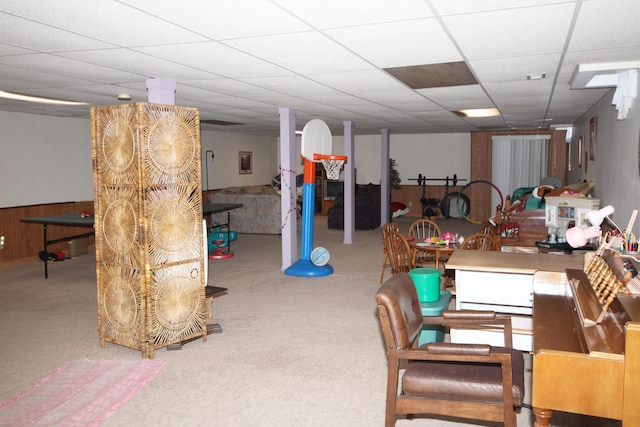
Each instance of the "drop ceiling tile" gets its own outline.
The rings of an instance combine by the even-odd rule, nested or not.
[[[638,22],[640,18],[640,3],[636,0],[618,0],[614,1],[600,0],[582,1],[581,11],[576,23],[568,50],[582,50],[599,49],[637,45],[640,38],[640,26]]]
[[[527,74],[546,73],[546,78],[551,79],[555,76],[561,57],[561,53],[555,54],[538,55],[504,58],[498,58],[477,60],[469,61],[471,68],[479,80],[484,83],[512,81],[526,81]]]
[[[62,7],[42,7],[41,2],[8,0],[2,3],[3,10],[8,11],[19,16],[39,22],[55,28],[63,28],[71,33],[77,34],[125,47],[184,42],[204,41],[204,37],[186,29],[114,0],[104,0],[91,2],[89,6],[85,0],[65,0]]]
[[[138,8],[142,8],[152,14],[168,21],[192,30],[215,40],[219,40],[306,31],[312,29],[309,25],[293,16],[286,11],[271,2],[260,0],[226,1],[191,0],[187,3],[151,0],[122,0],[122,2]],[[305,1],[304,6],[310,5]]]
[[[39,53],[35,50],[31,49],[25,49],[17,46],[9,45],[11,44],[0,43],[0,57],[5,56],[18,55]]]
[[[456,40],[467,60],[521,56],[562,52],[575,6],[573,2],[552,5],[448,16],[442,18],[446,26]],[[531,28],[533,22],[535,30]]]
[[[426,18],[355,27],[348,27],[324,31],[330,37],[368,61],[381,68],[451,62],[461,60],[461,56],[436,19]]]
[[[217,42],[206,42],[204,43],[194,43],[154,46],[135,48],[134,50],[178,63],[184,64],[208,72],[231,78],[240,78],[256,76],[276,76],[289,75],[293,73],[278,66],[224,45]]]
[[[360,96],[365,96],[370,91],[383,89],[405,91],[409,88],[388,74],[380,70],[374,69],[368,70],[352,71],[337,73],[314,74],[311,78],[326,85],[345,92]]]
[[[420,89],[416,91],[435,103],[449,110],[455,110],[467,108],[490,108],[494,106],[480,85],[468,85],[464,86],[436,88]]]
[[[95,83],[87,80],[83,80],[61,75],[52,75],[48,73],[34,70],[28,70],[0,64],[0,76],[4,76],[6,84],[1,87],[5,90],[30,90],[32,95],[38,94],[34,90],[43,88],[56,87],[84,86],[88,84]]]
[[[544,79],[540,80],[503,82],[497,83],[488,83],[483,86],[491,98],[497,102],[504,98],[517,100],[521,104],[522,96],[527,96],[529,101],[531,99],[541,100],[548,100],[551,95],[553,87],[553,79]]]
[[[4,57],[0,57],[0,63],[20,68],[87,80],[99,82],[105,81],[120,82],[145,80],[145,76],[98,65],[81,62],[68,58],[50,54],[29,54],[25,55],[16,55]]]
[[[320,2],[292,0],[274,0],[280,5],[316,28],[333,28],[412,19],[432,16],[432,13],[423,0],[402,0],[402,7],[397,7],[398,3],[386,0],[325,0]]]
[[[280,93],[298,96],[305,96],[319,94],[326,94],[332,96],[339,96],[341,92],[315,81],[300,75],[287,75],[289,76],[258,77],[240,78],[239,80],[245,83],[271,90]]]
[[[276,63],[287,69],[300,74],[311,74],[370,69],[374,66],[359,58],[341,46],[320,33],[314,31],[307,32],[231,40],[225,43],[229,45],[269,62]],[[323,61],[311,60],[308,58],[323,58]]]
[[[108,43],[56,28],[4,13],[0,13],[0,33],[2,36],[2,42],[17,48],[22,48],[40,52],[51,52],[106,48],[114,46]],[[4,9],[4,2],[2,6]]]
[[[139,52],[128,49],[118,49],[94,50],[60,53],[58,55],[97,65],[114,68],[118,70],[124,70],[146,76],[150,78],[185,79],[194,79],[210,77],[214,77],[213,74],[200,70],[172,62]]]
[[[257,100],[264,100],[279,95],[278,93],[268,89],[263,88],[240,81],[231,79],[216,79],[193,79],[184,82],[193,88],[200,88],[230,96],[247,97]]]
[[[565,3],[567,0],[484,0],[480,1],[474,0],[458,0],[454,1],[448,0],[429,0],[440,15],[450,15],[467,13],[482,12],[506,9],[510,9],[559,3]]]

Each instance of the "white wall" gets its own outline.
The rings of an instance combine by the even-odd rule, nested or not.
[[[592,178],[596,182],[593,196],[601,200],[601,206],[612,204],[616,210],[612,217],[619,227],[625,228],[634,209],[640,209],[639,145],[640,141],[640,103],[636,97],[626,120],[617,120],[617,111],[611,103],[614,90],[608,93],[575,124],[572,136],[571,147],[571,157],[572,165],[568,175],[569,184],[587,178]],[[586,167],[578,168],[578,138],[582,135],[586,150],[589,145],[589,122],[591,117],[596,117],[597,123],[597,134],[596,159],[592,161],[585,159]],[[640,219],[637,219],[633,231],[636,236],[640,236]]]
[[[227,133],[203,130],[201,134],[201,141],[203,168],[202,174],[203,178],[203,190],[223,188],[233,186],[255,185],[270,184],[273,178],[280,173],[278,162],[277,138]],[[239,151],[248,151],[253,153],[252,174],[239,174]],[[211,154],[205,151],[210,150],[214,152],[215,158],[211,160]],[[208,181],[209,188],[207,188],[207,167],[209,176]]]
[[[91,154],[91,133],[89,120],[85,119],[42,116],[22,113],[0,112],[0,207],[8,207],[61,202],[93,200],[93,172]]]
[[[409,181],[417,178],[419,173],[428,178],[452,178],[455,173],[459,179],[470,179],[470,133],[407,134],[397,135],[390,133],[390,155],[396,162],[402,185],[417,185],[417,181]],[[380,184],[380,171],[381,135],[357,135],[357,125],[356,123],[354,148],[355,156],[356,180],[358,184]],[[332,152],[336,155],[344,155],[344,139],[342,135],[332,137]],[[300,157],[301,138],[297,138],[297,157]],[[303,173],[303,165],[298,163],[298,173]],[[432,185],[443,185],[445,182],[433,182]]]
[[[93,173],[91,157],[91,133],[89,119],[53,117],[0,111],[1,140],[0,153],[0,207],[9,207],[60,202],[93,200]],[[203,190],[233,186],[269,184],[279,172],[279,146],[277,138],[202,130],[201,135]],[[468,133],[445,134],[390,135],[390,154],[396,161],[403,185],[416,185],[415,178],[421,173],[428,178],[443,178],[457,173],[459,179],[468,179],[470,167],[469,151],[470,137]],[[380,135],[358,135],[356,123],[355,150],[355,165],[358,184],[380,183]],[[239,151],[253,152],[253,173],[240,175],[238,171]],[[344,153],[343,136],[333,136],[333,153],[340,155]],[[297,173],[303,173],[303,162],[297,162]],[[297,137],[298,159],[301,139]],[[215,158],[210,157],[209,149],[213,151]]]
[[[92,147],[90,123],[89,119],[55,117],[0,111],[0,183],[0,207],[9,207],[62,202],[94,200],[93,189]],[[239,185],[268,184],[278,172],[276,138],[206,131],[201,131],[202,156],[208,150],[213,150],[216,159],[207,158],[210,189]],[[253,173],[240,175],[238,171],[239,151],[253,151]],[[203,190],[207,185],[205,164],[203,162]]]

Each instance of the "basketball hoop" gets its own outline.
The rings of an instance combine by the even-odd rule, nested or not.
[[[314,160],[319,160],[323,165],[325,169],[327,179],[331,180],[335,180],[339,179],[340,170],[347,159],[347,156],[326,155],[314,154]]]

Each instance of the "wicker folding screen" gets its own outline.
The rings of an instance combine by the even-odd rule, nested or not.
[[[91,108],[94,176],[95,219],[98,296],[98,326],[101,345],[111,342],[140,350],[144,357],[153,358],[154,349],[199,336],[206,340],[206,318],[204,281],[199,114],[198,109],[146,103]]]

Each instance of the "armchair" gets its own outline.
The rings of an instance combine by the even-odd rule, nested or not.
[[[379,315],[388,361],[388,374],[385,427],[394,427],[398,415],[430,414],[445,415],[453,417],[501,422],[507,427],[516,426],[516,409],[522,406],[524,394],[524,358],[521,352],[511,348],[511,319],[507,316],[497,316],[494,312],[446,311],[440,316],[422,316],[421,307],[414,284],[408,274],[398,273],[384,283],[376,294]],[[418,347],[417,340],[423,324],[440,324],[448,326],[465,326],[503,328],[506,348],[477,344],[462,344],[431,342]],[[405,367],[406,362],[406,368],[401,377],[399,369]],[[398,393],[398,382],[402,387]]]

